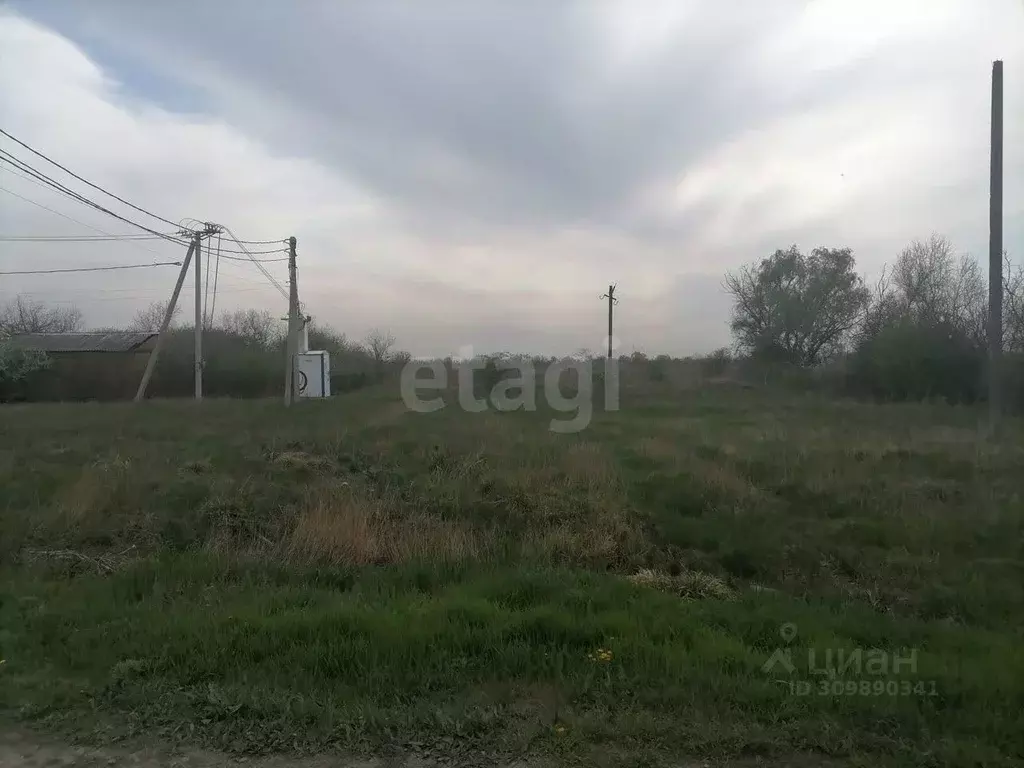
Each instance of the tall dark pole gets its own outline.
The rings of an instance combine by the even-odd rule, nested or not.
[[[203,337],[201,255],[202,247],[202,232],[197,232],[194,237],[195,248],[194,255],[195,282],[194,313],[194,398],[197,402],[202,399],[203,387],[203,358],[202,345]]]
[[[609,286],[608,292],[600,297],[608,300],[608,322],[607,357],[610,359],[613,355],[613,307],[618,301],[614,295],[616,286],[614,284]]]
[[[997,433],[1002,409],[1001,396],[1002,320],[1003,290],[1003,70],[1003,62],[999,60],[993,62],[992,77],[990,180],[989,297],[989,385],[990,429],[993,434]]]
[[[289,240],[289,249],[288,262],[290,287],[289,292],[288,330],[286,345],[286,364],[284,402],[286,406],[290,405],[298,395],[296,384],[296,359],[298,346],[299,320],[299,306],[297,288],[297,278],[296,255],[297,240],[293,235]]]

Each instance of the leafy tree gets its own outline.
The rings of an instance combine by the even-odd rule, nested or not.
[[[850,249],[815,248],[808,257],[794,246],[785,251],[778,250],[770,257],[726,276],[725,285],[734,302],[731,326],[739,350],[768,361],[814,367],[842,349],[850,333],[862,318],[870,295],[861,278],[855,271],[855,261]]]

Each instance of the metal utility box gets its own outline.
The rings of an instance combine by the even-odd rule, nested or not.
[[[298,369],[297,378],[298,396],[303,397],[321,398],[330,396],[330,360],[328,351],[306,351],[297,355]]]

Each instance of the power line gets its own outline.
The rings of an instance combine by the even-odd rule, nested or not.
[[[285,297],[290,299],[288,291],[265,269],[259,261],[255,259],[252,255],[236,237],[229,227],[224,226],[223,229],[228,233],[231,238],[245,253],[249,255],[250,259],[264,275]]]
[[[46,292],[20,291],[11,295],[41,297],[45,297],[48,304],[76,305],[92,303],[149,300],[167,296],[163,291],[155,290],[131,295],[107,296],[97,296],[93,297],[83,296],[73,299],[59,299],[51,298],[58,292],[50,291]],[[219,293],[226,294],[272,290],[272,286],[265,284],[255,287],[237,287],[221,288]]]
[[[243,254],[249,257],[260,255],[268,255],[282,253],[287,253],[287,248],[270,250],[256,251],[233,249],[226,249],[222,252],[236,254]]]
[[[114,235],[98,227],[86,223],[43,204],[0,186],[0,190],[21,200],[87,228],[101,233],[108,236],[114,237]],[[128,239],[125,241],[132,244],[137,248],[148,252],[158,256],[164,255],[153,249],[139,244],[134,240]],[[139,235],[137,239],[142,240],[150,239],[146,236]],[[26,176],[21,176],[27,180],[36,181]]]
[[[142,235],[127,234],[123,235],[102,235],[88,236],[84,235],[60,236],[40,236],[28,235],[24,236],[0,235],[0,241],[7,242],[31,242],[54,243],[76,243],[159,240],[163,239],[153,235]]]
[[[0,161],[6,161],[11,167],[6,170],[11,173],[38,186],[52,191],[56,191],[68,198],[77,202],[80,202],[74,194],[64,189],[57,189],[51,184],[43,182],[38,179],[19,170],[19,166],[17,166],[12,162],[0,155]]]
[[[260,285],[269,288],[273,288],[274,287],[265,280],[255,280],[250,278],[251,273],[247,271],[243,272],[239,271],[239,272],[228,270],[228,264],[223,264],[221,267],[221,271],[227,276],[237,280],[255,285]]]
[[[97,267],[69,268],[42,270],[10,271],[0,271],[0,275],[25,275],[46,274],[67,273],[90,272],[120,270],[144,268],[163,266],[181,266],[181,261],[169,261],[144,264],[122,265],[117,265]]]
[[[173,227],[177,227],[176,223],[153,213],[124,199],[117,195],[91,182],[68,169],[4,130],[0,128],[0,133],[51,164],[78,180],[136,210]]]
[[[114,212],[87,198],[4,150],[0,149],[0,161],[6,162],[14,167],[14,172],[22,178],[52,189],[76,201],[87,205],[143,230],[154,238],[165,239],[184,246],[187,242],[172,234],[160,233]],[[280,253],[287,253],[287,248],[282,248],[254,251],[245,248],[244,243],[259,244],[284,244],[286,240],[245,241],[233,238],[242,250],[224,249],[224,253],[243,254],[250,258],[256,255],[270,255]],[[182,219],[197,224],[203,224],[196,219]],[[49,208],[45,208],[58,215],[65,215]],[[173,222],[167,222],[178,228]],[[288,257],[284,257],[279,261],[284,261]],[[45,207],[23,198],[29,202]],[[140,235],[138,239],[146,239]],[[77,178],[81,178],[72,173]]]
[[[103,230],[88,224],[31,199],[23,196],[4,187],[0,186],[0,190],[35,206],[48,211],[52,213],[75,223],[105,234],[110,235]]]
[[[232,261],[262,263],[266,263],[283,262],[288,260],[287,256],[279,258],[263,259],[256,259],[251,256],[249,258],[245,258],[234,256],[223,255],[222,257]],[[226,251],[223,253],[239,253],[236,251]]]
[[[217,259],[215,269],[214,277],[213,296],[210,311],[210,322],[212,323],[215,313],[215,309],[218,290],[218,286],[221,263],[221,255],[222,234],[218,232]]]
[[[279,239],[275,240],[238,240],[237,242],[248,245],[259,245],[282,244],[287,244],[287,239]]]
[[[0,148],[0,161],[4,161],[40,180],[49,186],[72,197],[78,201],[86,205],[109,215],[146,232],[179,244],[185,244],[182,240],[176,237],[166,235],[119,214],[80,194],[5,151]]]

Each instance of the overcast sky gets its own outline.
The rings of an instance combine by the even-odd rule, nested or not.
[[[720,291],[724,271],[790,246],[852,246],[863,271],[872,276],[911,239],[939,232],[982,259],[987,251],[989,88],[992,59],[1003,58],[1006,68],[1006,248],[1019,257],[1024,233],[1024,0],[653,0],[557,2],[552,0],[262,0],[0,0],[0,127],[109,190],[174,221],[188,217],[225,223],[242,239],[299,238],[300,295],[311,315],[358,339],[374,326],[392,331],[402,347],[418,355],[451,355],[464,348],[556,354],[603,347],[605,316],[599,294],[618,283],[617,338],[620,350],[693,354],[728,343],[729,300]],[[176,267],[132,271],[0,278],[0,303],[17,295],[77,305],[92,326],[124,324],[138,308],[170,294]],[[122,233],[131,229],[0,166],[0,235]],[[181,256],[164,243],[0,244],[0,270],[138,263]],[[285,314],[286,302],[252,265],[230,261],[221,270],[217,310],[251,306]],[[43,168],[25,152],[0,136],[0,147]],[[266,267],[284,282],[284,263]],[[72,217],[74,222],[8,192]],[[107,200],[118,212],[145,217]]]

